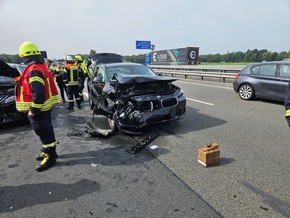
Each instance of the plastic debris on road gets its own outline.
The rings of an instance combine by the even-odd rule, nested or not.
[[[91,163],[92,168],[93,167],[97,167],[97,164]]]
[[[85,127],[85,132],[89,134],[90,136],[95,137],[108,137],[113,131],[114,130],[108,129],[101,129],[92,125],[89,121]]]
[[[149,149],[154,150],[158,148],[158,146],[157,145],[153,145],[149,147],[151,148]]]

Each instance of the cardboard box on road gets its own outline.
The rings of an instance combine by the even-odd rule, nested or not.
[[[220,161],[220,152],[219,145],[216,143],[211,143],[203,147],[198,149],[198,162],[202,164],[203,166],[207,167],[215,165],[218,165]]]

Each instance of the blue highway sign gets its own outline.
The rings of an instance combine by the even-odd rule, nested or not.
[[[137,40],[136,43],[136,49],[151,49],[151,41],[141,41]]]

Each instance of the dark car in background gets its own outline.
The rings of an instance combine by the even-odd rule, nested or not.
[[[107,63],[118,63],[123,62],[123,57],[121,55],[114,53],[96,53],[91,56],[91,67],[93,71],[97,66],[98,64]]]
[[[248,65],[236,75],[236,78],[233,84],[234,91],[238,93],[240,98],[244,100],[250,100],[255,98],[259,98],[272,100],[284,102],[285,94],[287,88],[290,76],[290,62],[284,61],[276,61],[274,62],[264,62],[252,64]]]
[[[22,113],[21,113],[16,110],[15,99],[15,84],[16,84],[13,78],[14,77],[20,76],[20,75],[24,70],[26,66],[21,64],[13,64],[11,63],[7,64],[4,62],[0,60],[0,125],[2,126],[9,123],[19,123],[26,122],[27,120],[27,116]]]
[[[102,64],[98,65],[98,69],[93,79],[90,84],[89,102],[94,114],[100,114],[107,117],[110,128],[128,134],[142,134],[142,128],[151,124],[181,119],[185,116],[186,108],[186,99],[181,88],[172,83],[178,79],[173,77],[166,77],[158,76],[148,67],[142,64],[130,63],[113,63],[109,64]]]

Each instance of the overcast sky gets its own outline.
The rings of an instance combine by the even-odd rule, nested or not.
[[[87,54],[92,49],[98,52],[112,52],[124,55],[146,54],[150,50],[136,49],[136,40],[151,41],[155,46],[155,50],[188,47],[200,47],[200,54],[210,54],[242,51],[243,53],[248,49],[266,49],[273,52],[290,51],[290,0],[145,0],[48,0],[0,0],[0,54],[17,54],[20,44],[25,41],[30,41],[38,45],[40,50],[46,50],[49,58],[62,57],[68,54]]]

